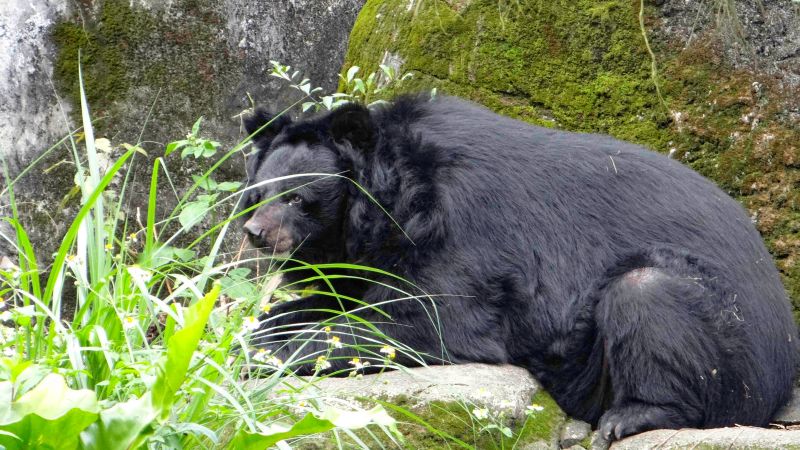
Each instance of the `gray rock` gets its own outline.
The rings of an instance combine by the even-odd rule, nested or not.
[[[67,115],[72,107],[61,101],[52,86],[52,57],[54,49],[48,38],[51,26],[63,16],[67,6],[67,0],[4,0],[0,13],[0,154],[10,166],[9,170],[13,173],[36,152],[44,150],[64,135],[67,127]],[[3,179],[2,187],[7,185]]]
[[[800,388],[795,388],[791,399],[776,415],[773,419],[773,422],[785,424],[800,424]]]
[[[146,0],[101,0],[81,3],[62,0],[4,0],[0,13],[0,154],[8,163],[12,176],[29,166],[32,160],[80,125],[75,92],[76,70],[64,70],[65,64],[78,60],[64,49],[64,38],[69,41],[73,53],[79,45],[73,36],[86,36],[94,45],[80,44],[101,55],[92,58],[100,64],[84,64],[84,76],[95,120],[95,137],[109,137],[114,145],[139,142],[150,157],[137,159],[128,189],[129,217],[146,208],[149,175],[153,159],[163,155],[165,143],[183,138],[197,117],[206,117],[200,134],[221,142],[226,150],[243,137],[237,115],[251,106],[251,100],[276,108],[299,99],[302,94],[269,75],[270,59],[292,65],[326,91],[335,91],[352,23],[365,0],[287,0],[264,2],[238,0],[181,2]],[[62,145],[16,184],[17,204],[24,204],[22,218],[42,265],[46,265],[78,207],[76,199],[65,195],[74,187],[71,149]],[[209,166],[171,156],[166,161],[180,194],[192,180],[190,176]],[[243,177],[243,154],[238,154],[221,167],[215,179],[238,180]],[[177,202],[170,194],[159,197],[159,209],[170,212]],[[62,24],[71,24],[73,33],[53,34]],[[0,217],[8,214],[1,206],[9,204],[0,191]],[[235,253],[240,239],[233,237],[229,251]]]
[[[758,0],[724,1],[710,5],[706,2],[698,0],[657,0],[662,19],[662,29],[674,40],[687,46],[694,41],[715,39],[725,51],[728,61],[738,68],[755,69],[776,75],[789,86],[797,86],[800,82],[800,11],[795,0],[778,0],[766,2]]]
[[[594,431],[591,436],[590,450],[607,450],[609,447],[609,442],[602,437],[598,431]]]
[[[590,425],[585,422],[577,420],[569,420],[565,425],[561,432],[560,439],[560,444],[562,448],[566,448],[575,446],[588,437],[592,430]]]
[[[701,430],[693,429],[671,430],[657,430],[635,435],[617,442],[611,446],[611,450],[633,450],[657,448],[661,450],[674,449],[697,448],[715,449],[746,448],[769,449],[794,448],[800,447],[800,430],[782,430],[748,427],[733,427],[727,428]]]
[[[526,443],[519,448],[519,450],[551,450],[554,448],[553,445],[543,441],[537,441],[533,442]]]
[[[318,389],[328,395],[338,397],[359,397],[378,398],[390,400],[401,397],[413,402],[410,407],[418,407],[435,401],[446,402],[464,402],[495,411],[503,411],[510,417],[522,420],[525,416],[526,406],[530,405],[532,398],[542,387],[525,369],[508,365],[500,366],[480,364],[463,364],[465,365],[435,366],[391,371],[359,378],[329,378],[320,380],[315,383]],[[255,380],[250,382],[258,384],[262,380]]]

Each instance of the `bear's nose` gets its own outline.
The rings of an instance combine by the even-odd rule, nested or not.
[[[257,222],[251,219],[244,224],[244,228],[246,232],[255,237],[260,237],[264,230]]]

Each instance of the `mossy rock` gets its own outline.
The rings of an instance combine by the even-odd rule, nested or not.
[[[800,181],[800,123],[790,112],[796,97],[768,76],[730,68],[722,58],[721,44],[712,29],[692,41],[691,46],[671,42],[660,30],[660,10],[646,2],[640,23],[640,1],[588,0],[573,1],[425,0],[368,0],[352,31],[344,68],[357,64],[367,74],[389,59],[403,62],[402,70],[413,74],[413,78],[381,93],[386,98],[401,92],[433,89],[471,99],[502,114],[541,125],[579,131],[604,133],[668,153],[716,182],[750,211],[776,261],[795,306],[795,316],[800,319],[800,199],[795,188]]]
[[[320,396],[362,403],[366,409],[381,404],[398,422],[398,429],[402,434],[402,438],[393,439],[384,431],[374,427],[358,430],[351,435],[342,432],[312,436],[293,443],[293,447],[302,449],[371,448],[438,449],[453,448],[497,449],[557,448],[562,428],[567,418],[555,402],[526,370],[518,367],[489,365],[474,363],[454,366],[431,366],[392,371],[355,378],[331,378],[312,380]],[[257,390],[261,380],[254,380],[249,388]],[[294,392],[290,383],[285,391]]]

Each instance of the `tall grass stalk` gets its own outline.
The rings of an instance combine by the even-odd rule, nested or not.
[[[252,332],[242,325],[245,318],[258,315],[263,295],[289,302],[295,285],[276,289],[270,278],[280,275],[282,258],[266,258],[275,271],[254,276],[246,266],[263,261],[264,257],[232,259],[222,251],[228,229],[241,214],[230,207],[244,191],[234,183],[218,183],[211,178],[218,167],[250,144],[248,138],[217,158],[178,201],[176,207],[159,218],[161,179],[171,180],[165,157],[153,158],[145,225],[130,220],[122,214],[132,165],[137,156],[148,156],[140,146],[123,144],[121,154],[106,168],[103,164],[79,72],[83,139],[65,138],[71,145],[81,205],[49,263],[41,264],[15,204],[15,179],[3,168],[10,208],[18,257],[16,269],[0,272],[0,311],[7,326],[1,325],[0,394],[12,401],[0,406],[0,445],[8,449],[48,446],[61,449],[197,448],[264,448],[274,445],[285,448],[296,438],[332,430],[365,448],[372,446],[363,439],[399,444],[395,421],[381,408],[333,400],[313,388],[313,381],[292,376],[293,359],[270,365],[252,360],[248,343]],[[359,311],[330,310],[331,315],[350,319],[354,332],[369,335],[370,348],[364,349],[380,364],[393,364],[375,350],[391,341],[358,316]],[[260,363],[273,374],[257,387],[243,387],[243,373]],[[378,273],[356,266],[309,266],[316,274],[307,281],[332,286],[325,270],[351,268],[361,274]],[[203,232],[197,231],[211,213],[223,216]],[[193,129],[193,143],[217,148],[198,136],[199,121]],[[75,294],[74,312],[66,313],[66,294]],[[330,174],[305,175],[312,181]],[[398,290],[398,301],[411,296]],[[308,331],[319,330],[319,324],[309,324]],[[353,432],[368,426],[375,431]],[[50,269],[41,283],[44,266]],[[272,286],[267,293],[259,286]],[[296,338],[311,339],[306,333]]]

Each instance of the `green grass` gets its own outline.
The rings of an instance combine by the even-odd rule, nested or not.
[[[198,119],[186,139],[167,144],[163,155],[153,159],[144,221],[124,214],[131,170],[145,152],[138,144],[113,147],[107,139],[95,138],[82,81],[80,85],[82,129],[72,131],[58,145],[69,143],[75,169],[76,193],[81,205],[51,260],[43,261],[26,232],[15,203],[15,186],[54,146],[13,179],[3,171],[12,216],[4,218],[14,229],[19,265],[0,271],[0,448],[104,449],[281,448],[322,441],[333,448],[402,448],[430,441],[446,447],[470,448],[497,441],[497,448],[511,448],[528,441],[530,419],[521,427],[480,415],[488,413],[475,405],[456,403],[435,408],[436,414],[376,399],[344,400],[315,387],[320,376],[301,378],[291,372],[301,355],[299,350],[285,361],[248,346],[263,313],[269,313],[271,305],[309,294],[328,295],[340,305],[330,310],[331,323],[311,324],[299,331],[271,330],[286,339],[326,341],[329,347],[318,364],[341,357],[334,337],[351,332],[360,336],[357,352],[374,367],[396,368],[393,358],[382,352],[388,346],[421,364],[423,356],[386,336],[358,314],[383,307],[340,295],[334,290],[335,278],[349,277],[390,286],[397,295],[386,302],[422,300],[409,292],[420,290],[401,277],[376,269],[350,264],[284,265],[288,258],[222,252],[228,229],[245,213],[232,207],[245,190],[241,183],[216,181],[213,174],[228,158],[248,148],[249,138],[220,154],[221,144],[202,136]],[[166,156],[179,150],[183,158],[194,156],[208,163],[208,167],[180,197],[173,186]],[[312,98],[310,85],[296,85],[305,94],[294,106],[313,102],[316,110],[334,107],[339,97]],[[279,275],[299,268],[314,274],[298,282],[279,285]],[[158,202],[169,194],[179,198],[173,211],[162,212]],[[415,435],[421,425],[428,434],[419,442],[402,437],[400,429]],[[246,375],[261,371],[266,377],[258,383],[244,383]],[[308,183],[338,174],[299,174]],[[364,81],[363,101],[375,84]],[[159,192],[164,176],[172,192]],[[354,69],[343,80],[356,84]],[[345,311],[344,302],[357,306]],[[73,295],[75,304],[64,304]]]
[[[9,449],[27,448],[88,449],[167,448],[264,448],[310,434],[370,427],[396,442],[395,423],[380,406],[367,407],[338,400],[335,404],[323,393],[308,391],[313,381],[292,376],[293,361],[255,360],[249,357],[248,337],[253,331],[247,326],[264,308],[262,298],[289,299],[301,286],[278,288],[268,281],[282,272],[279,258],[225,256],[221,249],[229,228],[242,213],[232,207],[243,191],[239,183],[213,181],[213,173],[224,161],[248,146],[248,139],[218,157],[219,143],[200,137],[198,120],[187,139],[169,145],[167,151],[183,148],[183,155],[207,158],[210,166],[180,198],[176,209],[159,218],[159,178],[171,176],[164,156],[153,161],[145,223],[123,215],[129,168],[144,150],[137,145],[122,144],[121,155],[105,168],[99,153],[111,144],[95,137],[81,82],[82,135],[74,131],[64,140],[71,144],[81,205],[50,263],[41,261],[24,228],[14,201],[15,180],[5,172],[6,191],[11,201],[11,216],[6,219],[15,231],[18,266],[0,272],[0,313],[5,324],[0,335],[0,397],[0,446]],[[256,389],[243,388],[244,371],[267,364],[273,375]],[[324,273],[329,267],[312,267],[318,275],[306,281],[331,284]],[[275,269],[254,277],[250,266],[263,262]],[[63,298],[74,292],[75,308],[66,308]],[[354,325],[368,332],[371,324],[359,322]],[[288,381],[294,388],[293,395],[284,395]],[[375,345],[387,343],[379,336],[374,336]],[[357,320],[358,310],[349,315]]]

